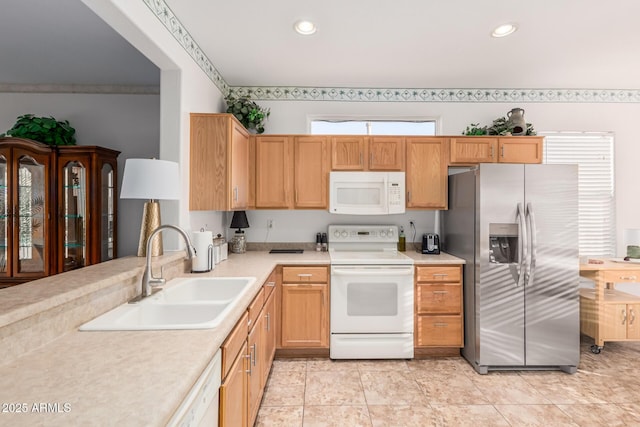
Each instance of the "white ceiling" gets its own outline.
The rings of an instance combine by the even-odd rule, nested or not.
[[[193,0],[165,0],[230,86],[289,86],[413,88],[551,88],[640,89],[640,0],[539,0],[535,1],[513,0],[397,0],[393,2],[376,0],[282,0],[271,2],[261,0],[229,1]],[[79,0],[0,0],[0,83],[37,84],[111,84],[156,85],[160,82],[158,69],[106,25]],[[308,37],[299,36],[292,30],[293,22],[301,18],[311,19],[318,25],[317,33]],[[503,39],[493,39],[488,35],[494,27],[505,22],[516,22],[520,29],[511,36]]]

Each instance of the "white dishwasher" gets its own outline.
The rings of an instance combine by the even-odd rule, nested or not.
[[[207,366],[167,425],[170,426],[191,427],[202,426],[218,426],[219,389],[221,384],[221,350],[218,350],[210,362]]]

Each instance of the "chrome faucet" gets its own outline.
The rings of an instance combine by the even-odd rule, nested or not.
[[[164,229],[172,229],[178,232],[184,239],[187,249],[187,255],[188,259],[192,259],[195,255],[195,250],[187,233],[180,227],[168,224],[161,225],[152,232],[148,238],[146,245],[146,265],[142,280],[142,288],[140,296],[130,301],[130,303],[135,303],[152,294],[152,287],[157,286],[164,285],[166,281],[163,277],[154,277],[152,271],[151,258],[153,238]]]

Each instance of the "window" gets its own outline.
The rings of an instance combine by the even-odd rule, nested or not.
[[[355,120],[343,119],[337,120],[317,119],[311,121],[311,134],[330,135],[431,135],[435,135],[436,124],[435,120],[426,120],[422,121],[414,120]]]
[[[581,256],[615,256],[615,211],[613,150],[614,138],[612,133],[601,133],[583,132],[579,133],[561,132],[547,132],[539,134],[546,137],[545,143],[544,162],[550,164],[575,163],[579,164],[579,252]]]

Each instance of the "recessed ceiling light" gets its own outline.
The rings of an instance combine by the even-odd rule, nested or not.
[[[304,20],[300,20],[295,23],[294,28],[296,32],[302,35],[310,35],[315,33],[317,29],[314,23],[310,21]]]
[[[511,34],[517,30],[517,26],[514,24],[508,23],[499,26],[494,29],[492,33],[491,32],[492,37],[498,38],[507,36]]]

